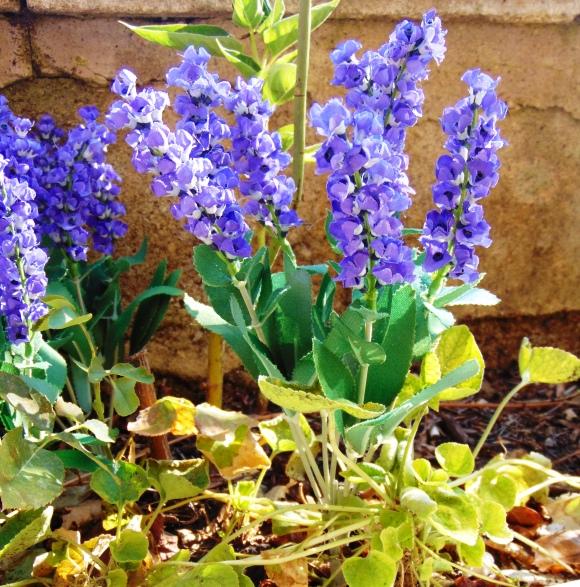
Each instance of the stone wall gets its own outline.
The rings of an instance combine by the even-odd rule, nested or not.
[[[522,316],[543,321],[556,314],[562,333],[554,332],[554,320],[550,321],[550,342],[573,348],[577,342],[577,320],[580,303],[577,288],[580,271],[579,192],[576,181],[580,164],[580,105],[577,90],[580,85],[580,29],[577,23],[578,3],[574,0],[440,0],[439,9],[449,30],[447,58],[424,85],[427,96],[424,120],[409,134],[410,176],[418,195],[408,218],[409,226],[420,226],[429,204],[434,164],[443,139],[437,120],[444,106],[455,102],[465,90],[459,78],[465,69],[478,66],[503,79],[500,91],[511,107],[503,131],[511,145],[502,152],[503,167],[501,181],[486,204],[495,244],[481,255],[482,269],[487,272],[486,285],[503,299],[501,306],[465,311],[460,316],[469,321],[493,320],[494,328],[505,328],[511,316],[522,329]],[[134,36],[118,23],[118,18],[138,22],[160,22],[165,18],[194,22],[202,19],[229,29],[228,0],[0,0],[0,87],[17,113],[33,117],[47,111],[53,113],[61,125],[71,125],[78,107],[91,102],[104,109],[110,102],[109,82],[121,65],[135,69],[142,83],[162,83],[166,68],[179,59],[173,51],[152,45]],[[186,267],[182,286],[199,296],[199,281],[190,266],[191,239],[168,216],[167,203],[150,197],[147,181],[131,170],[129,149],[121,142],[112,149],[112,159],[123,177],[123,198],[129,210],[130,231],[119,252],[131,253],[146,234],[151,240],[149,263],[128,281],[128,289],[136,291],[145,284],[155,263],[168,256],[172,267]],[[310,100],[326,100],[335,91],[328,83],[330,50],[342,39],[356,37],[372,48],[384,42],[396,19],[405,16],[417,17],[433,4],[431,0],[344,0],[335,17],[314,33]],[[203,373],[205,363],[203,333],[191,325],[179,305],[175,304],[151,348],[153,367],[186,377]],[[301,210],[308,224],[293,235],[300,258],[306,262],[318,262],[327,255],[321,234],[327,205],[322,179],[309,177]],[[512,357],[517,339],[526,334],[525,329],[514,334],[506,354]],[[292,114],[289,105],[277,115],[281,124]],[[220,63],[219,70],[228,77],[234,73]],[[494,345],[502,344],[495,333]],[[296,2],[286,2],[292,10]]]

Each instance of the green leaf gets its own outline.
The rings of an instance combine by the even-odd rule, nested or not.
[[[20,511],[6,520],[0,528],[0,569],[8,569],[25,553],[32,547],[45,539],[50,533],[50,524],[53,512],[53,508],[50,506],[43,510]]]
[[[67,376],[67,366],[66,361],[62,355],[51,347],[46,341],[43,341],[40,346],[37,352],[37,358],[49,364],[46,371],[46,379],[49,384],[58,390],[62,390],[65,384]]]
[[[274,105],[280,105],[292,99],[296,83],[297,67],[295,63],[275,63],[268,68],[264,74],[264,83],[262,91],[264,98]]]
[[[109,546],[111,554],[114,560],[119,563],[136,563],[144,560],[148,553],[149,546],[149,542],[147,538],[142,532],[130,529],[123,529],[118,536],[111,542]]]
[[[474,493],[482,499],[486,501],[495,502],[502,506],[508,512],[516,503],[518,488],[517,484],[511,476],[491,469],[484,469],[483,473],[477,478],[475,482],[467,485],[467,489],[470,493]]]
[[[288,124],[279,128],[278,131],[280,135],[282,144],[282,150],[289,151],[292,146],[294,142],[294,124]]]
[[[439,533],[450,538],[455,541],[470,546],[474,546],[479,538],[479,523],[478,512],[468,496],[460,490],[454,490],[442,487],[437,487],[430,496],[437,502],[437,509],[430,517],[430,522]]]
[[[343,563],[342,572],[346,582],[349,587],[393,587],[397,572],[397,564],[388,556],[384,553],[379,551],[371,551],[365,558],[361,557],[353,557],[349,558]]]
[[[282,356],[282,363],[288,376],[291,374],[297,362],[312,349],[312,317],[310,309],[312,303],[311,296],[312,282],[310,274],[302,269],[286,272],[285,277],[286,285],[289,289],[279,301],[279,312],[276,316],[279,320],[278,347]]]
[[[259,429],[262,436],[271,448],[273,453],[292,452],[297,450],[296,444],[289,424],[286,416],[283,414],[272,419],[259,422]],[[314,434],[303,414],[299,414],[299,423],[310,446],[314,440]]]
[[[361,339],[349,338],[349,343],[358,362],[362,365],[378,365],[384,363],[386,359],[386,354],[382,347],[377,343],[371,342]]]
[[[112,431],[109,428],[106,423],[99,420],[94,419],[90,419],[82,423],[82,427],[88,429],[96,438],[102,442],[106,443],[110,443],[114,442],[115,438],[111,434]]]
[[[469,446],[465,444],[461,444],[453,442],[449,442],[437,446],[435,452],[435,456],[440,466],[451,476],[458,477],[468,475],[474,470],[475,462],[473,455]]]
[[[263,32],[266,29],[270,27],[280,21],[284,17],[285,9],[284,0],[274,0],[274,4],[266,19],[265,18],[258,30],[259,32]]]
[[[263,40],[269,52],[272,56],[276,56],[296,43],[298,39],[298,15],[296,14],[281,20],[268,29],[263,32]],[[311,31],[317,29],[329,17],[339,4],[340,0],[334,0],[313,6],[311,10]]]
[[[4,509],[34,509],[44,506],[56,498],[61,492],[64,475],[64,467],[62,461],[48,450],[41,448],[25,439],[21,428],[17,428],[6,433],[2,439],[0,446],[0,494]]]
[[[98,466],[95,462],[80,451],[75,449],[64,449],[60,450],[51,451],[63,462],[64,467],[67,469],[75,469],[84,472],[92,473],[96,470]]]
[[[485,544],[481,536],[478,536],[476,543],[473,545],[468,545],[464,543],[459,544],[458,552],[465,564],[472,567],[479,568],[482,566],[485,552]]]
[[[195,268],[201,277],[205,285],[216,287],[220,287],[232,284],[232,277],[229,272],[227,263],[216,251],[207,245],[199,245],[194,248],[193,255],[193,260]]]
[[[439,362],[442,374],[445,375],[468,360],[475,360],[479,366],[479,371],[471,378],[447,390],[437,398],[442,401],[457,400],[470,396],[479,391],[483,379],[485,363],[473,335],[465,325],[458,325],[446,330],[440,337],[434,352]]]
[[[150,477],[159,490],[164,502],[177,499],[186,499],[194,497],[203,492],[209,486],[209,474],[207,462],[203,459],[175,460],[168,461],[167,460],[148,460],[147,470]]]
[[[148,299],[140,304],[134,316],[134,325],[136,326],[131,329],[129,351],[131,356],[143,349],[158,329],[167,311],[172,297],[167,295],[160,295]],[[148,288],[162,285],[175,287],[179,281],[182,271],[177,269],[166,276],[167,261],[164,260],[159,263]]]
[[[232,5],[233,10],[232,19],[235,24],[250,31],[254,31],[260,24],[265,16],[263,10],[262,0],[233,0]]]
[[[127,503],[132,503],[137,501],[149,486],[148,477],[144,469],[134,464],[124,461],[114,461],[107,470],[100,468],[92,475],[90,482],[90,488],[108,503],[122,507]]]
[[[106,372],[103,366],[102,358],[97,355],[92,359],[87,373],[88,375],[88,380],[92,383],[96,383],[102,381],[106,376]]]
[[[194,299],[186,294],[184,297],[184,303],[186,311],[203,327],[210,331],[221,335],[238,356],[250,374],[256,379],[262,373],[253,350],[237,327],[230,324],[217,314],[213,308]]]
[[[393,296],[390,317],[387,330],[381,344],[387,359],[381,364],[374,364],[369,367],[365,397],[369,401],[377,402],[387,405],[392,401],[402,388],[412,360],[415,331],[415,324],[416,310],[415,293],[411,286],[407,285],[397,290]]]
[[[184,51],[188,46],[203,47],[214,56],[222,56],[218,42],[224,47],[238,51],[242,48],[240,42],[229,34],[226,30],[216,26],[203,24],[195,25],[177,24],[134,26],[122,22],[122,24],[141,37],[148,41],[164,46]]]
[[[217,44],[221,52],[221,54],[227,61],[231,63],[246,77],[256,77],[260,72],[260,65],[250,56],[240,51],[226,48],[217,40]]]
[[[178,288],[164,285],[149,288],[135,297],[128,305],[114,322],[114,330],[110,342],[111,346],[114,347],[122,342],[128,329],[134,314],[137,310],[142,302],[160,295],[176,296],[183,296],[183,291]]]
[[[350,372],[343,362],[323,344],[316,340],[313,341],[313,356],[317,375],[324,393],[329,399],[336,400],[348,400],[352,402],[356,401],[356,389],[355,382]]]
[[[116,568],[107,571],[107,587],[127,587],[128,582],[128,578],[127,574],[125,570],[121,568]]]
[[[435,300],[434,306],[440,308],[446,306],[471,305],[492,306],[501,302],[500,298],[488,290],[481,288],[473,287],[473,284],[466,284],[455,288],[443,288],[440,297]],[[462,290],[466,285],[471,285],[472,287]]]
[[[128,363],[119,363],[110,368],[110,374],[121,376],[139,382],[149,384],[154,383],[154,376],[143,367],[136,367]]]
[[[130,379],[123,377],[118,378],[112,378],[111,381],[113,388],[112,400],[114,409],[117,414],[123,417],[129,416],[136,411],[139,406],[139,400],[135,390],[136,381],[134,379]]]
[[[292,388],[288,383],[263,377],[259,377],[258,383],[261,391],[269,400],[284,408],[301,413],[310,413],[325,410],[330,411],[341,410],[359,419],[375,418],[384,411],[384,406],[369,403],[361,406],[344,399],[335,400],[298,388]]]
[[[519,357],[519,365],[520,375],[523,381],[529,383],[540,383],[553,384],[564,383],[574,381],[580,378],[580,359],[571,353],[552,347],[532,347],[528,339],[525,338],[522,342]]]
[[[431,514],[437,510],[437,503],[422,489],[415,487],[407,487],[402,491],[400,501],[403,508],[422,519],[428,519]]]
[[[479,371],[479,367],[476,361],[471,360],[447,374],[438,382],[423,389],[418,393],[398,406],[375,419],[355,424],[346,430],[346,439],[359,454],[364,453],[369,442],[379,437],[383,439],[390,437],[398,425],[412,412],[425,405],[443,391],[468,379]]]
[[[480,508],[481,524],[481,530],[494,542],[498,544],[508,544],[513,538],[513,533],[509,528],[507,522],[507,517],[506,512],[502,505],[494,501],[484,500]]]
[[[175,564],[168,567],[161,564],[155,567],[152,572],[148,575],[145,583],[145,587],[240,587],[240,580],[238,574],[228,565],[220,563],[215,563],[192,568],[181,568]]]

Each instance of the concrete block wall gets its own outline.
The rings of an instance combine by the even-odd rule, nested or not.
[[[448,30],[448,55],[440,68],[434,69],[426,85],[425,117],[409,135],[410,177],[418,195],[406,223],[419,227],[429,206],[434,164],[444,138],[437,122],[443,107],[454,102],[465,92],[459,76],[468,68],[478,66],[503,79],[499,90],[511,108],[503,130],[511,145],[501,153],[503,165],[500,183],[486,203],[487,215],[492,226],[493,247],[481,254],[486,286],[503,299],[498,307],[461,310],[462,319],[495,321],[515,317],[534,317],[539,320],[558,315],[570,341],[578,334],[580,250],[578,171],[580,167],[580,46],[579,7],[577,0],[397,0],[369,0],[365,2],[343,1],[335,16],[314,34],[310,96],[312,102],[330,98],[336,89],[329,85],[329,51],[344,38],[359,38],[368,48],[382,45],[397,19],[405,16],[419,17],[424,10],[437,5]],[[15,112],[32,117],[51,111],[62,126],[73,125],[78,107],[91,103],[105,109],[111,101],[109,83],[121,65],[135,69],[142,84],[162,84],[167,67],[179,60],[174,51],[143,42],[118,23],[120,19],[143,24],[166,21],[209,22],[232,30],[228,13],[230,0],[0,0],[0,93],[6,94]],[[149,263],[127,280],[128,290],[135,292],[145,285],[155,263],[167,256],[172,267],[185,267],[182,287],[200,296],[199,280],[190,266],[192,240],[168,216],[168,202],[151,197],[147,179],[133,172],[128,149],[121,139],[110,154],[123,179],[123,198],[129,210],[130,231],[119,250],[124,254],[132,252],[146,234],[150,240]],[[185,377],[203,374],[205,359],[204,334],[192,325],[182,309],[176,303],[151,349],[153,367]],[[301,210],[308,224],[292,236],[303,262],[318,262],[328,256],[322,234],[327,205],[323,179],[309,176]],[[278,112],[276,122],[283,124],[291,118],[290,105]],[[217,69],[232,79],[235,72],[220,62]],[[558,345],[558,333],[550,332],[551,342]],[[290,10],[296,9],[296,1],[287,1]],[[514,341],[527,333],[516,332]]]

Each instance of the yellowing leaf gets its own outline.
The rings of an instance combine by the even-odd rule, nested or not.
[[[462,399],[479,391],[483,379],[484,369],[484,362],[483,357],[473,335],[466,325],[458,325],[445,330],[440,337],[435,351],[440,367],[442,377],[469,360],[475,360],[480,368],[479,372],[465,381],[441,393],[437,399],[441,401]],[[431,366],[429,375],[433,376],[433,368]]]
[[[257,422],[245,415],[237,412],[225,411],[205,403],[197,406],[195,423],[198,430],[197,447],[209,461],[215,465],[224,478],[231,479],[245,471],[261,468],[266,468],[270,466],[270,460],[251,432],[251,428],[256,426]]]
[[[371,419],[379,416],[386,410],[383,405],[375,403],[369,403],[358,405],[346,399],[331,399],[323,395],[290,386],[290,384],[273,379],[260,377],[258,382],[261,391],[269,400],[284,408],[303,413],[317,412],[323,410],[332,411],[341,410],[359,419]]]
[[[187,435],[196,433],[195,422],[195,406],[187,399],[170,396],[167,396],[156,401],[152,406],[141,411],[134,422],[130,422],[127,426],[128,430],[137,434],[144,436],[157,436],[170,433],[177,435]]]
[[[469,445],[452,442],[448,442],[437,446],[435,453],[435,457],[442,468],[450,475],[456,477],[467,475],[473,471],[475,465],[475,461]]]
[[[576,380],[580,378],[580,359],[571,353],[552,347],[532,347],[528,339],[525,338],[522,342],[519,357],[519,366],[520,374],[523,380],[530,383],[540,383],[553,384],[564,383]]]
[[[306,559],[298,559],[281,565],[266,565],[267,574],[269,579],[274,582],[277,587],[308,587],[308,567]]]

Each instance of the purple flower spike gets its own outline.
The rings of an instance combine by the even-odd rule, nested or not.
[[[316,155],[316,172],[328,174],[327,190],[332,209],[332,219],[329,229],[345,257],[341,264],[341,271],[337,279],[346,287],[362,288],[365,284],[365,277],[372,274],[381,285],[412,281],[414,268],[412,250],[403,243],[400,217],[410,206],[412,192],[407,175],[408,158],[404,150],[407,129],[415,124],[421,116],[424,97],[419,83],[428,76],[428,65],[432,60],[439,64],[445,53],[445,33],[435,12],[431,11],[425,14],[420,24],[409,21],[400,22],[388,40],[378,51],[368,51],[359,58],[357,54],[361,47],[357,41],[345,41],[330,55],[335,68],[333,83],[347,89],[345,101],[334,98],[323,106],[315,104],[310,111],[311,124],[325,139]],[[440,196],[455,204],[456,194],[443,192]]]
[[[302,221],[292,209],[291,205],[296,188],[293,179],[281,173],[290,163],[290,156],[283,150],[279,133],[268,131],[268,125],[272,109],[268,102],[262,99],[261,93],[263,80],[252,79],[247,82],[238,77],[236,88],[225,101],[226,108],[234,113],[236,122],[232,129],[232,152],[233,166],[239,177],[239,188],[242,195],[246,196],[249,200],[243,211],[255,217],[259,222],[270,228],[283,239],[291,228],[301,225]]]
[[[230,92],[230,85],[207,71],[209,55],[205,50],[191,47],[184,52],[182,64],[168,71],[166,83],[179,89],[180,93],[172,105],[180,118],[173,131],[164,122],[164,113],[170,102],[167,93],[149,88],[137,92],[135,75],[122,69],[111,87],[122,99],[113,104],[107,116],[108,123],[113,129],[129,129],[126,140],[133,150],[133,163],[138,172],[152,174],[151,189],[156,196],[178,197],[171,207],[172,216],[183,223],[184,228],[202,242],[213,247],[231,259],[251,256],[250,231],[233,191],[238,184],[237,175],[231,170],[231,157],[222,142],[231,138],[230,128],[214,109],[224,105],[224,101]]]
[[[33,323],[46,314],[47,309],[42,300],[46,290],[47,280],[44,270],[48,257],[39,246],[35,232],[35,221],[37,210],[34,200],[36,195],[26,182],[6,177],[5,172],[9,162],[0,154],[0,314],[5,318],[7,339],[13,344],[28,342],[30,338],[30,329]]]
[[[421,239],[426,253],[423,267],[428,273],[446,269],[450,277],[470,283],[479,278],[477,269],[479,260],[474,251],[476,246],[489,247],[492,241],[489,237],[490,227],[483,217],[483,207],[477,203],[488,195],[499,179],[498,171],[500,166],[497,152],[505,143],[497,128],[497,122],[504,119],[507,113],[507,105],[497,97],[496,90],[498,82],[478,69],[466,71],[462,79],[469,87],[469,95],[444,111],[441,121],[442,128],[448,136],[445,146],[449,154],[439,156],[435,169],[437,181],[433,187],[433,197],[436,209],[428,212]]]

